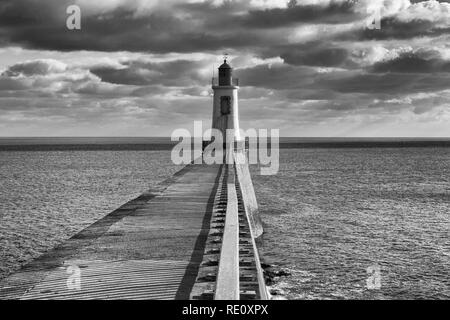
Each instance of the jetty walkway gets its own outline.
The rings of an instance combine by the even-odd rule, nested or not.
[[[71,238],[26,265],[0,282],[0,299],[267,299],[268,295],[265,287],[255,239],[262,232],[260,220],[255,214],[256,201],[247,167],[238,165],[220,165],[190,164],[165,181],[97,221]]]

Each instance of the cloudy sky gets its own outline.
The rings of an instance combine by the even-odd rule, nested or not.
[[[0,136],[168,136],[175,128],[191,128],[194,120],[204,120],[206,127],[210,125],[212,103],[210,83],[213,70],[220,64],[223,51],[229,53],[235,75],[240,78],[240,102],[241,126],[245,128],[279,128],[282,136],[450,136],[450,3],[446,1],[378,0],[277,0],[206,1],[199,0],[0,0]],[[66,8],[74,3],[82,9],[81,30],[68,30],[66,26]],[[381,14],[381,30],[367,28],[367,20],[375,11]]]

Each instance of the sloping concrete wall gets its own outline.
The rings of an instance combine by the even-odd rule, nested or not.
[[[259,214],[257,201],[249,169],[248,163],[246,160],[246,156],[241,152],[236,152],[235,155],[235,163],[236,173],[243,199],[244,206],[250,221],[252,231],[255,238],[257,238],[262,235],[263,231],[262,221]]]

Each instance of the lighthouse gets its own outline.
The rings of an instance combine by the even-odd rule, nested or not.
[[[213,93],[213,103],[212,126],[213,129],[217,129],[221,131],[224,138],[225,139],[227,133],[227,129],[232,130],[228,134],[232,133],[232,137],[237,141],[241,140],[239,129],[238,95],[239,86],[239,82],[237,78],[233,78],[233,68],[227,63],[227,59],[225,57],[223,64],[218,69],[218,78],[213,78],[212,85]]]

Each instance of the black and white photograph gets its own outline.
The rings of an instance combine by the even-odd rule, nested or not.
[[[257,317],[274,319],[283,305],[299,306],[309,301],[450,300],[450,0],[0,0],[0,303],[23,300],[145,300],[156,307],[161,304],[176,319]]]

